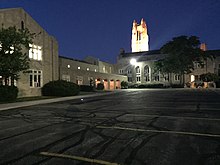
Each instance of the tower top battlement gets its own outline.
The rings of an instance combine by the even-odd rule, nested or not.
[[[132,52],[136,52],[147,51],[149,50],[149,38],[147,32],[147,25],[144,19],[142,17],[140,25],[137,23],[135,19],[133,22],[132,31],[132,35],[131,44]]]

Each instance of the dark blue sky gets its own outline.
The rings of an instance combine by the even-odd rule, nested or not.
[[[126,52],[130,52],[131,30],[132,23],[135,18],[139,23],[142,17],[143,17],[147,23],[150,40],[150,50],[158,49],[164,44],[174,37],[181,35],[195,35],[199,37],[201,41],[206,43],[209,49],[220,49],[220,0],[0,0],[0,8],[22,7],[50,34],[56,37],[59,43],[59,53],[63,56],[81,59],[89,55],[94,56],[104,61],[115,63],[120,48],[124,48]]]

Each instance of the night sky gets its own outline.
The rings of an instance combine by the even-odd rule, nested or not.
[[[132,23],[135,18],[139,23],[142,17],[147,23],[150,40],[150,50],[158,49],[164,44],[174,37],[181,35],[195,35],[199,37],[201,42],[206,42],[208,49],[220,49],[220,0],[0,0],[0,8],[10,8],[21,7],[31,15],[49,34],[54,36],[58,40],[59,46],[59,53],[60,55],[77,59],[82,59],[88,55],[96,57],[103,61],[114,63],[116,62],[116,57],[119,53],[120,48],[124,48],[126,52],[131,52],[131,33]]]

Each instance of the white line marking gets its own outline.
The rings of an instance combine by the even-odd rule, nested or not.
[[[66,158],[76,160],[87,162],[100,164],[105,165],[120,165],[116,163],[113,163],[101,160],[87,158],[85,157],[75,156],[71,155],[61,154],[46,152],[40,152],[41,155],[53,157]]]
[[[126,117],[126,115],[129,116],[135,116],[140,117],[138,116],[143,117],[141,116],[146,117],[152,117],[167,118],[175,118],[179,119],[177,118],[185,119],[200,120],[215,121],[220,121],[220,119],[216,118],[206,118],[200,117],[202,118],[191,117],[189,117],[185,116],[187,117],[181,116],[171,116],[157,115],[148,115],[134,114],[125,114]]]
[[[165,131],[159,130],[145,129],[131,128],[125,127],[111,126],[113,127],[105,126],[96,126],[96,128],[105,129],[111,129],[126,130],[130,131],[145,132],[161,133],[173,134],[188,135],[195,136],[210,137],[215,137],[220,138],[220,134],[211,134],[201,133],[191,132],[175,131]]]

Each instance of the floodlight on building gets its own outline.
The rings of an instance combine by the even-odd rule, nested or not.
[[[136,65],[137,62],[136,59],[132,58],[130,61],[131,66],[132,65]]]

